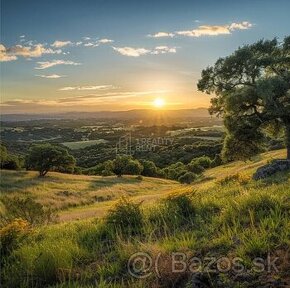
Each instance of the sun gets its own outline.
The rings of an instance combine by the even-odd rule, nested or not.
[[[165,102],[164,99],[160,98],[156,98],[153,102],[153,106],[157,108],[163,108],[165,106]]]

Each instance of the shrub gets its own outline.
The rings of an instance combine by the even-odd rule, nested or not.
[[[132,202],[125,198],[122,198],[115,206],[115,207],[111,209],[105,219],[105,223],[110,227],[111,227],[118,233],[129,236],[138,235],[142,234],[143,221],[143,217],[142,213],[140,209],[140,204],[136,204]]]
[[[211,167],[213,161],[210,158],[206,156],[202,156],[202,157],[192,159],[192,161],[187,165],[187,169],[191,172],[192,172],[196,174],[201,174],[203,173],[205,169],[207,169]]]
[[[189,184],[193,182],[196,178],[197,177],[196,174],[195,174],[191,172],[186,172],[185,174],[181,175],[178,179],[179,182],[183,184]]]
[[[215,167],[219,166],[223,164],[222,158],[221,158],[220,154],[216,154],[215,157],[212,162],[211,165],[212,168]]]
[[[246,185],[251,179],[251,177],[243,174],[237,173],[238,174],[229,175],[222,179],[218,181],[220,185],[224,186],[225,185],[235,182],[240,184],[242,185]]]
[[[13,155],[8,155],[6,160],[2,163],[1,162],[1,167],[2,169],[13,170],[17,170],[21,168],[21,165],[19,160],[17,156]]]
[[[192,197],[193,193],[185,193],[181,194],[175,194],[168,197],[162,201],[160,205],[155,208],[153,208],[148,216],[149,223],[155,227],[151,228],[157,230],[158,234],[171,234],[184,228],[192,225],[196,214],[196,210],[194,206],[192,201]]]
[[[190,172],[197,174],[201,174],[203,173],[205,169],[200,165],[194,162],[192,162],[188,164],[187,167]]]
[[[142,173],[143,167],[139,161],[129,156],[117,156],[117,157],[113,162],[113,167],[112,171],[119,177],[126,174],[129,175],[138,175]]]
[[[186,167],[182,162],[178,162],[176,163],[171,165],[167,167],[162,170],[166,178],[173,180],[178,180],[178,178],[188,172]]]
[[[20,169],[21,167],[20,159],[16,156],[8,153],[6,148],[4,145],[0,145],[0,165],[1,169],[14,170]]]
[[[20,218],[18,218],[13,220],[5,226],[0,230],[0,240],[1,253],[3,256],[9,254],[14,248],[18,246],[19,243],[21,238],[25,236],[30,230],[30,225],[27,221]]]
[[[141,163],[143,167],[142,175],[145,176],[151,177],[155,177],[158,176],[158,169],[155,164],[154,162],[146,160],[142,160]]]
[[[3,198],[3,203],[7,212],[6,211],[5,217],[9,220],[16,218],[20,218],[25,220],[29,222],[29,223],[33,225],[42,224],[46,224],[52,222],[56,220],[56,215],[52,209],[46,208],[39,203],[38,203],[33,199],[29,197],[25,198],[20,198],[16,197],[12,198],[8,197]]]
[[[203,168],[207,169],[211,167],[212,160],[207,156],[201,156],[203,157],[196,158],[195,157],[194,162],[198,165],[202,166]]]

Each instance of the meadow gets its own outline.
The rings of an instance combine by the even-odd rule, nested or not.
[[[69,142],[65,142],[61,144],[73,150],[77,149],[81,149],[92,146],[98,144],[102,143],[106,143],[106,140],[102,139],[98,139],[100,140],[87,140],[81,141]]]
[[[192,185],[182,185],[172,181],[144,177],[141,181],[132,176],[112,177],[81,176],[52,173],[47,178],[39,179],[34,172],[14,172],[2,171],[1,196],[30,195],[45,206],[51,205],[57,208],[61,223],[33,227],[21,222],[13,223],[18,229],[15,245],[2,259],[2,287],[195,287],[289,287],[289,247],[290,177],[290,173],[281,173],[262,181],[254,181],[250,178],[256,169],[273,159],[285,157],[285,150],[266,152],[252,161],[244,162],[234,162],[208,170],[204,173],[204,177]],[[193,273],[187,270],[172,271],[172,253],[184,253],[189,260],[193,256],[203,260],[209,257],[217,259],[241,259],[244,269],[224,269],[218,272],[213,269],[218,263],[212,263],[209,270],[203,270],[207,265],[202,260],[202,265]],[[137,252],[147,253],[155,264],[158,258],[157,270],[150,266],[150,273],[143,275],[141,270],[134,270],[137,274],[132,276],[131,264],[127,261]],[[253,264],[257,257],[261,260],[278,258],[273,267],[268,268]],[[7,237],[7,230],[1,229],[2,236]]]

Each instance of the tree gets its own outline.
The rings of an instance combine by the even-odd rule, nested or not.
[[[67,150],[61,147],[50,145],[52,144],[40,144],[32,147],[29,154],[26,158],[26,165],[28,169],[35,169],[39,172],[39,176],[41,177],[45,176],[48,172],[52,170],[65,171],[72,170],[75,166],[76,162],[73,156],[70,155]]]
[[[262,40],[250,45],[241,47],[228,57],[218,59],[214,66],[209,67],[202,71],[202,74],[197,86],[199,90],[210,94],[214,93],[215,95],[211,100],[211,105],[209,112],[218,116],[222,116],[227,132],[223,148],[223,157],[229,160],[241,159],[245,160],[261,151],[264,142],[265,128],[270,125],[275,125],[284,129],[285,133],[285,139],[287,150],[287,158],[290,159],[290,36],[287,36],[281,44],[276,39],[270,40]]]
[[[143,168],[142,175],[152,177],[156,177],[158,174],[158,169],[153,161],[146,160],[142,160],[141,163],[143,166]]]
[[[119,177],[126,174],[129,175],[140,175],[143,169],[143,167],[138,160],[134,159],[130,156],[117,156],[117,157],[113,162],[113,172]]]
[[[190,162],[193,164],[195,164],[201,166],[206,169],[209,168],[210,168],[212,161],[208,156],[203,156],[201,157],[195,158]]]
[[[181,175],[178,179],[179,182],[183,184],[191,184],[197,177],[197,175],[191,172],[186,172],[185,174]]]
[[[20,162],[18,157],[14,155],[8,153],[6,148],[5,146],[1,144],[0,147],[0,165],[1,169],[14,170],[20,169],[21,167]]]

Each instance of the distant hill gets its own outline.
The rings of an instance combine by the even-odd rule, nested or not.
[[[86,112],[73,112],[49,114],[1,114],[1,121],[25,121],[29,120],[52,119],[88,119],[92,118],[97,119],[116,119],[133,120],[162,119],[179,119],[202,118],[210,118],[207,108],[198,108],[194,109],[167,110],[142,109],[138,109],[126,111],[108,111]]]

